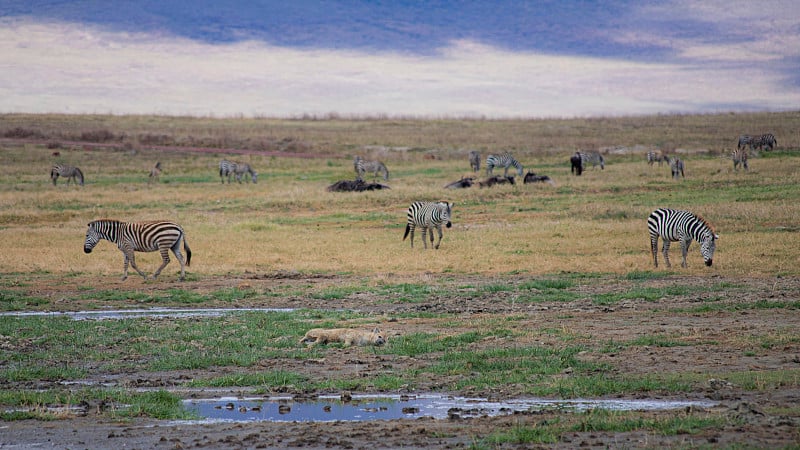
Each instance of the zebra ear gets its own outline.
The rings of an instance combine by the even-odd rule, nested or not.
[[[721,237],[717,234],[714,234],[714,239],[717,240]]]

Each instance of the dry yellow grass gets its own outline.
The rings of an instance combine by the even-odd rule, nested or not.
[[[489,147],[486,140],[471,147],[459,133],[457,121],[445,122],[449,149],[390,150],[383,153],[392,175],[390,190],[361,193],[328,193],[324,189],[336,180],[353,178],[351,154],[364,151],[359,145],[401,145],[400,130],[396,139],[373,133],[370,123],[284,121],[277,124],[298,135],[319,128],[339,128],[334,141],[313,143],[328,148],[330,157],[310,159],[233,155],[233,159],[246,160],[259,171],[259,184],[220,185],[216,163],[227,154],[174,153],[154,151],[61,149],[56,159],[44,145],[2,146],[0,205],[0,273],[43,271],[55,273],[87,272],[112,281],[122,273],[122,255],[112,244],[102,242],[91,256],[81,252],[87,222],[104,217],[122,220],[171,219],[184,225],[193,254],[190,276],[267,271],[349,272],[380,277],[384,274],[508,273],[602,272],[619,274],[653,269],[645,220],[653,209],[664,206],[689,209],[706,217],[722,235],[713,269],[703,266],[696,242],[690,250],[688,270],[673,266],[673,271],[694,275],[797,275],[800,251],[790,243],[798,228],[800,155],[787,149],[787,141],[800,142],[796,137],[778,138],[784,153],[752,160],[750,173],[733,173],[731,161],[705,153],[686,154],[687,180],[671,181],[667,167],[647,166],[641,153],[609,155],[606,170],[590,169],[581,177],[570,176],[567,158],[574,148],[559,146],[542,152],[530,146],[515,152],[527,167],[552,177],[558,186],[520,184],[487,189],[443,190],[443,185],[470,171],[464,148]],[[418,236],[413,250],[403,238],[406,209],[413,200],[443,200],[455,202],[453,228],[445,230],[441,249],[424,251]],[[579,122],[589,128],[579,132],[607,145],[616,129],[638,119],[654,129],[662,118],[664,128],[680,136],[691,134],[680,126],[684,116]],[[494,140],[507,130],[556,127],[575,130],[577,121],[528,121],[514,122],[468,121],[460,124],[465,136],[485,135]],[[82,188],[49,184],[49,167],[57,159],[83,168],[88,184]],[[437,122],[420,124],[425,131],[415,143],[405,122],[379,121],[372,125],[383,130],[402,127],[407,146],[428,145]],[[146,118],[110,118],[98,126],[139,129]],[[216,122],[207,118],[201,126],[238,133],[235,120]],[[147,185],[147,173],[157,159],[162,162],[161,184]],[[141,268],[150,273],[159,263],[156,253],[136,256]],[[194,119],[158,119],[159,127],[173,122],[178,131],[198,125]],[[174,279],[179,265],[174,261],[162,274]],[[728,118],[723,115],[703,117],[710,124]],[[797,123],[797,115],[788,114],[780,123]],[[513,137],[496,145],[524,145]],[[673,264],[681,260],[677,244],[672,251]],[[433,151],[443,159],[425,160],[422,156]],[[255,125],[246,119],[242,125],[245,134]],[[352,135],[350,144],[341,142],[346,130]]]

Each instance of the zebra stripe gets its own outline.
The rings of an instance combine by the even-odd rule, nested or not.
[[[748,162],[748,157],[747,148],[737,149],[733,150],[731,157],[733,162],[735,172],[737,169],[738,171],[738,166],[741,164],[745,171],[749,171]]]
[[[224,178],[227,177],[228,182],[230,185],[230,178],[234,173],[236,163],[225,159],[222,159],[219,164],[219,175],[222,183],[224,184]]]
[[[427,250],[426,234],[429,230],[431,244],[433,245],[434,239],[433,229],[438,230],[438,241],[434,248],[438,250],[443,236],[442,227],[443,222],[449,229],[452,225],[450,220],[453,204],[445,201],[438,202],[415,202],[410,205],[407,214],[407,224],[403,240],[411,234],[411,246],[413,249],[414,235],[415,227],[421,227],[423,243]]]
[[[737,148],[737,149],[741,149],[751,145],[753,138],[752,136],[748,135],[740,135],[738,139]]]
[[[250,179],[246,181],[249,183],[251,180],[255,185],[257,182],[257,172],[251,168],[250,164],[244,163],[235,162],[232,169],[236,179],[241,185],[242,181],[242,176],[246,173],[250,175]]]
[[[59,176],[66,178],[66,183],[68,186],[71,179],[77,184],[78,182],[82,187],[84,184],[84,176],[82,172],[79,168],[72,166],[60,164],[52,165],[50,176],[53,185],[56,185],[56,182]]]
[[[673,158],[670,164],[672,175],[674,179],[680,179],[681,177],[685,178],[684,169],[684,162],[678,158]]]
[[[686,259],[690,243],[694,240],[700,243],[700,250],[706,266],[712,266],[716,243],[719,237],[705,220],[687,211],[661,208],[652,212],[647,221],[651,245],[651,251],[655,267],[658,267],[657,254],[659,236],[663,241],[663,253],[667,268],[671,266],[668,251],[671,242],[680,241],[682,256],[682,267],[687,267]]]
[[[480,161],[481,157],[479,152],[474,150],[469,152],[469,160],[471,169],[475,172],[479,172],[480,170]]]
[[[509,153],[508,152],[498,155],[491,154],[486,158],[487,176],[491,176],[493,171],[494,167],[504,167],[504,176],[507,176],[508,170],[511,166],[515,167],[519,176],[523,176],[523,166]]]
[[[154,280],[170,261],[167,251],[171,250],[181,265],[180,281],[185,280],[185,267],[190,265],[191,251],[186,241],[184,231],[181,226],[173,222],[163,221],[133,222],[123,222],[115,220],[103,219],[89,222],[84,247],[84,253],[91,253],[94,247],[103,239],[115,243],[124,254],[124,266],[123,281],[128,277],[128,264],[147,280],[146,274],[139,270],[135,262],[135,252],[148,252],[159,251],[162,258],[162,263],[152,276]],[[183,240],[183,247],[186,252],[185,264],[180,247],[181,240]]]
[[[759,136],[755,136],[751,139],[750,146],[751,150],[760,149],[764,150],[769,151],[773,150],[776,145],[777,147],[777,142],[773,134],[767,133]]]
[[[583,170],[585,170],[588,163],[591,163],[593,168],[600,164],[601,170],[604,170],[604,158],[599,152],[593,151],[587,152],[576,152],[580,154],[582,162]]]
[[[366,160],[357,155],[354,159],[354,169],[356,173],[357,180],[362,180],[365,173],[372,173],[375,179],[379,173],[382,173],[384,181],[389,179],[389,172],[384,163],[377,161]]]
[[[647,154],[647,163],[651,166],[656,162],[658,162],[658,165],[661,166],[663,162],[670,163],[670,156],[663,154],[663,152],[659,150],[649,151]]]

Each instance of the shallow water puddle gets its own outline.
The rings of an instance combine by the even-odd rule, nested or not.
[[[295,309],[287,308],[229,308],[195,309],[152,308],[142,309],[108,310],[65,312],[37,312],[33,311],[15,312],[0,312],[0,317],[56,317],[65,316],[77,320],[114,320],[145,317],[160,318],[215,317],[230,314],[249,312],[291,312]]]
[[[493,416],[531,410],[558,409],[581,411],[592,409],[627,410],[660,410],[679,409],[689,407],[712,407],[715,403],[707,401],[642,400],[597,400],[575,399],[564,400],[530,399],[499,401],[489,401],[485,399],[429,395],[397,396],[354,396],[348,401],[342,401],[339,396],[321,396],[313,400],[299,401],[289,398],[272,397],[268,398],[236,398],[228,397],[198,400],[194,399],[184,401],[185,407],[207,421],[230,421],[235,422],[258,421],[287,422],[362,421],[428,417],[437,419]]]

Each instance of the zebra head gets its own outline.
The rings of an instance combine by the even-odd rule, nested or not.
[[[257,176],[258,176],[257,172],[251,169],[250,170],[251,178],[253,183],[256,184],[257,182]]]
[[[84,245],[84,252],[88,254],[92,252],[93,249],[98,243],[102,238],[102,236],[95,228],[95,222],[91,222],[88,224],[88,228]]]
[[[713,256],[715,251],[716,245],[716,240],[720,238],[718,235],[710,231],[705,235],[701,244],[701,253],[703,257],[706,266],[712,266],[713,260]]]
[[[444,201],[440,201],[437,205],[439,209],[441,217],[441,221],[445,224],[446,228],[451,228],[452,224],[450,219],[451,217],[453,203],[451,203]]]

